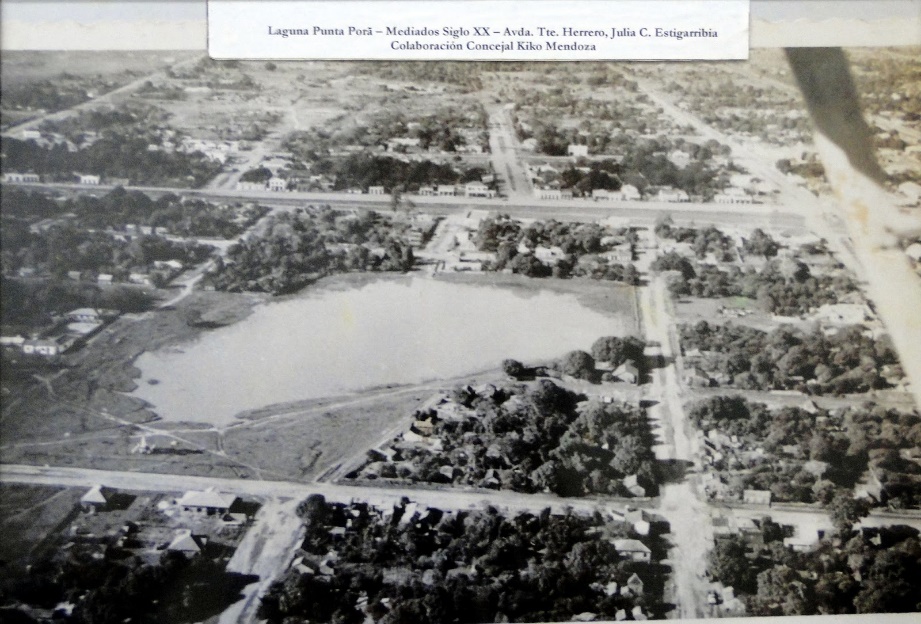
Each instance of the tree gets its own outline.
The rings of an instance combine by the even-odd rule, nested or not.
[[[607,336],[596,339],[591,348],[591,353],[596,361],[608,362],[615,367],[623,363],[626,359],[623,352],[623,343],[620,337],[613,336]]]
[[[855,524],[868,515],[871,507],[870,503],[867,499],[859,498],[855,498],[848,492],[839,492],[834,497],[828,506],[828,511],[832,521],[839,536],[846,538],[852,531]]]
[[[782,615],[786,616],[805,615],[812,615],[817,613],[817,607],[814,587],[803,581],[797,571],[785,565],[770,568],[759,574],[757,578],[758,590],[753,603],[753,615]]]
[[[321,494],[312,494],[298,505],[296,512],[306,525],[312,524],[316,525],[321,524],[325,521],[328,511],[325,497]]]
[[[589,379],[595,374],[595,360],[589,353],[579,350],[568,352],[559,362],[560,371],[564,374],[581,379]]]
[[[734,587],[738,592],[752,594],[757,590],[757,572],[748,556],[748,551],[744,540],[737,536],[732,536],[727,539],[718,540],[709,557],[709,569],[712,575],[725,585]]]
[[[507,375],[516,379],[519,379],[524,376],[527,369],[521,362],[513,359],[505,359],[502,363],[503,372]]]
[[[921,576],[921,545],[916,538],[910,538],[890,548],[877,552],[868,570],[854,604],[858,613],[899,612],[908,612],[917,611],[921,602],[921,588],[917,581]]]
[[[780,247],[773,238],[764,232],[760,228],[756,228],[752,233],[751,237],[747,239],[743,242],[743,248],[746,253],[762,256],[766,258],[776,256]]]

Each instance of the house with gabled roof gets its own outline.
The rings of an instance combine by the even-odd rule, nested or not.
[[[187,555],[195,555],[200,553],[205,547],[207,543],[207,536],[193,535],[190,529],[179,529],[176,533],[173,539],[167,547],[167,551],[181,552]]]
[[[619,380],[626,383],[635,384],[639,383],[640,377],[640,373],[638,368],[632,360],[628,360],[613,371],[612,375]]]
[[[622,483],[627,490],[635,497],[646,497],[646,490],[639,482],[638,475],[634,474],[635,475],[629,475],[623,478]]]
[[[226,514],[234,504],[239,500],[236,495],[218,492],[213,487],[203,491],[188,491],[180,498],[176,502],[184,511],[196,513],[203,513],[209,515],[222,514]]]
[[[612,542],[616,550],[622,557],[639,562],[651,562],[651,550],[644,544],[638,540],[625,538],[626,539],[616,539]]]

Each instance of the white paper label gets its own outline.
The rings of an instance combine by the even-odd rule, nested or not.
[[[684,60],[747,59],[749,47],[749,0],[410,0],[274,1],[252,0],[208,0],[209,53],[215,59],[438,60]]]

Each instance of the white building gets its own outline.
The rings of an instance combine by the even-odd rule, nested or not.
[[[266,185],[262,182],[246,181],[239,181],[236,186],[236,190],[245,191],[261,191],[266,189]]]
[[[488,187],[485,183],[481,182],[473,181],[467,183],[465,186],[465,194],[469,197],[485,197],[490,198],[495,197],[496,192]]]
[[[175,502],[185,511],[210,515],[227,513],[230,509],[238,500],[237,495],[217,492],[213,487],[203,491],[188,491],[179,499]]]
[[[620,192],[619,199],[627,201],[635,201],[641,199],[641,194],[637,187],[629,184],[626,184],[621,187]],[[616,199],[617,197],[613,197]]]
[[[715,195],[714,200],[715,203],[724,204],[749,204],[753,203],[753,198],[742,189],[737,187],[731,187]]]
[[[26,173],[11,172],[2,174],[2,181],[5,183],[36,183],[40,182],[40,175],[33,173]]]
[[[277,177],[273,177],[268,180],[266,186],[269,191],[280,192],[287,191],[287,182],[285,179]]]
[[[666,189],[664,188],[659,191],[656,197],[658,201],[673,203],[681,203],[690,201],[687,193],[680,189]]]

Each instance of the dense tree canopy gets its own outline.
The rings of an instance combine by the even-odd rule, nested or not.
[[[525,513],[510,517],[500,515],[496,509],[452,512],[414,507],[405,501],[388,516],[362,502],[349,506],[327,503],[324,522],[308,524],[297,567],[292,567],[284,577],[272,584],[262,601],[260,616],[273,623],[299,620],[361,623],[367,617],[382,624],[406,622],[435,622],[544,621],[570,620],[576,614],[590,611],[612,620],[617,611],[639,605],[654,615],[661,615],[661,600],[655,592],[662,586],[649,565],[623,560],[609,540],[612,536],[627,535],[624,525],[606,525],[601,517],[584,517],[569,513],[551,516],[549,508],[538,514]],[[610,581],[623,585],[633,573],[638,573],[647,585],[643,596],[609,595],[603,589]],[[326,556],[332,551],[338,553],[333,560]]]
[[[234,292],[257,291],[278,294],[293,292],[325,275],[352,270],[409,271],[415,262],[411,246],[401,240],[407,226],[367,211],[360,216],[350,215],[326,207],[272,215],[258,234],[242,240],[228,250],[226,261],[219,262],[206,279],[218,289]],[[380,253],[372,254],[371,247],[379,247]]]

